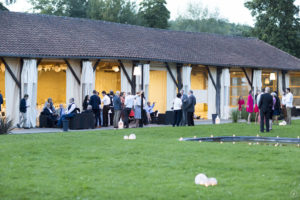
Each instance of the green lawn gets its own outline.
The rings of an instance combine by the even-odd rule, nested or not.
[[[172,199],[235,199],[239,200],[248,199],[285,199],[300,199],[300,149],[294,145],[278,147],[267,145],[249,145],[245,143],[234,144],[230,143],[178,142],[179,137],[208,136],[222,136],[241,135],[254,136],[259,133],[259,125],[241,124],[207,125],[174,128],[170,127],[121,130],[82,132],[74,132],[51,134],[5,135],[0,137],[0,200],[34,199],[41,200],[70,199],[74,200],[113,199]],[[293,125],[283,127],[275,126],[273,131],[268,136],[292,137],[296,138],[300,133],[300,121],[293,121]],[[204,173],[210,177],[216,177],[219,185],[208,188],[194,184],[194,178],[199,173]],[[136,141],[124,141],[122,136],[134,133],[138,136]]]

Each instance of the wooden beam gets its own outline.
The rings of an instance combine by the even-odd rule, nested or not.
[[[94,71],[98,68],[97,67],[99,64],[101,60],[102,59],[98,59],[94,65],[93,67],[93,71]]]
[[[216,92],[216,111],[219,116],[220,117],[221,117],[220,114],[221,114],[220,112],[221,108],[220,110],[221,106],[220,108],[221,96],[221,82],[222,68],[218,67],[217,68],[217,74],[216,89],[217,87]]]
[[[177,74],[178,88],[178,92],[181,92],[179,91],[183,88],[182,77],[182,70],[183,64],[181,63],[177,63],[176,66],[177,70]]]
[[[243,66],[242,69],[247,79],[248,83],[251,87],[252,90],[253,85],[247,73],[245,68]]]
[[[285,93],[286,87],[286,75],[287,71],[285,70],[280,71],[282,72],[282,89]],[[278,80],[278,77],[277,78]]]
[[[71,72],[75,78],[78,84],[80,85],[80,80],[76,74],[74,70],[70,64],[67,59],[64,59],[64,60],[68,67],[71,71]]]
[[[20,72],[19,77],[20,85],[19,96],[19,100],[23,99],[22,98],[22,73],[24,65],[24,60],[22,57],[20,60]]]
[[[167,62],[165,62],[165,65],[169,73],[170,74],[173,81],[177,88],[179,88],[178,85],[178,84],[169,66]]]
[[[210,78],[213,84],[216,91],[217,91],[217,87],[215,81],[212,76],[211,72],[208,66],[206,66],[206,68],[208,72]]]
[[[128,73],[125,68],[124,65],[121,60],[118,60],[120,67],[123,71],[126,77],[128,82],[130,83],[131,87],[133,87],[133,83],[128,74]]]
[[[37,59],[37,68],[39,66],[42,60],[42,58],[38,58],[40,59]]]
[[[13,79],[20,90],[21,90],[21,85],[20,81],[18,81],[17,77],[15,75],[12,71],[11,69],[3,57],[1,57],[1,60],[5,66],[6,69],[9,73]]]

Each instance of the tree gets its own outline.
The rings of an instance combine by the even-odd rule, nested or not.
[[[144,25],[149,27],[166,29],[167,27],[168,29],[168,21],[170,17],[170,13],[168,9],[166,7],[166,1],[164,0],[143,0],[140,4],[139,12],[139,16],[141,17],[144,22]]]
[[[88,18],[94,19],[98,19],[108,21],[121,23],[132,24],[138,24],[138,20],[136,8],[136,4],[130,1],[122,0],[89,0],[88,5],[88,10],[87,12]]]
[[[3,10],[8,11],[8,10],[0,1],[0,11]]]
[[[59,16],[68,16],[67,9],[66,0],[29,0],[33,7],[33,10],[37,11],[42,14],[56,15]]]
[[[184,15],[179,16],[176,20],[170,22],[170,29],[174,30],[178,30],[196,32],[202,32],[215,33],[225,35],[230,35],[247,36],[250,29],[250,27],[246,25],[242,25],[230,23],[225,19],[219,18],[219,12],[217,9],[213,11],[209,10],[207,7],[203,7],[201,3],[195,4],[190,4],[186,7],[188,8],[184,11]]]
[[[254,27],[251,32],[253,35],[266,42],[272,45],[277,47],[282,50],[287,52],[300,58],[300,29],[299,6],[294,5],[295,0],[282,0],[278,1],[272,0],[253,0],[245,3],[246,7],[251,10],[252,16],[256,18],[256,22]]]

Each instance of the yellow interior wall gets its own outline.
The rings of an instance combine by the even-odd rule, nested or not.
[[[152,71],[151,69],[150,74],[149,93],[149,100],[151,103],[156,102],[154,110],[158,110],[160,114],[161,113],[165,113],[166,112],[167,100],[167,72],[165,71]]]
[[[50,96],[53,100],[54,104],[56,107],[60,104],[65,104],[66,100],[66,72],[62,71],[58,72],[52,70],[47,72],[43,71],[39,71],[38,73],[37,104],[40,106],[44,105],[44,104]]]
[[[194,90],[205,90],[207,89],[206,82],[206,78],[203,73],[204,72],[193,72],[192,70],[191,77],[191,89]],[[197,116],[201,116],[201,118],[207,118],[207,115],[208,107],[206,103],[197,103],[195,107],[195,113]]]
[[[114,92],[122,90],[121,89],[121,83],[120,72],[106,72],[103,70],[97,70],[95,74],[95,88],[100,94],[103,90],[107,92],[108,92],[111,90],[115,91]]]

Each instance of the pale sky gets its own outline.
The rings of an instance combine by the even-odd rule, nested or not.
[[[220,17],[228,19],[231,22],[243,24],[247,24],[253,26],[254,24],[254,20],[250,14],[250,11],[244,7],[244,2],[248,0],[167,0],[167,6],[171,14],[171,19],[176,19],[180,14],[183,15],[188,3],[198,4],[200,3],[203,7],[207,7],[212,12],[217,9],[219,11]],[[17,3],[7,7],[12,11],[23,12],[31,12],[31,5],[25,0],[17,0]],[[296,0],[296,5],[300,5],[300,0]],[[134,0],[138,3],[142,0]],[[4,2],[6,0],[0,0],[0,2]]]

